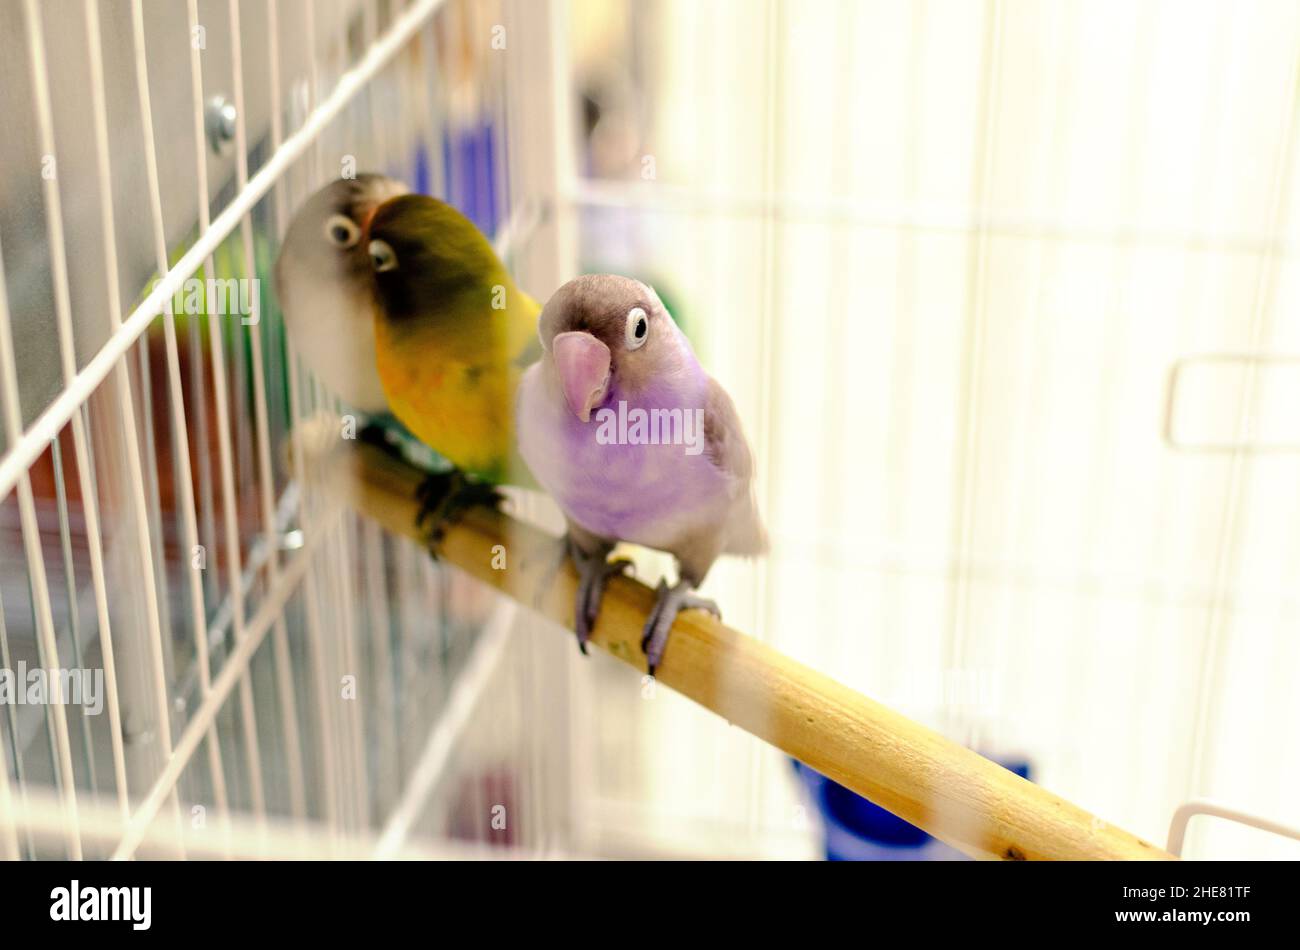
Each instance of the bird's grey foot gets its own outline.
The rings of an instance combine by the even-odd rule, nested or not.
[[[471,479],[457,468],[449,471],[429,474],[416,490],[420,506],[416,519],[417,527],[426,530],[426,538],[431,546],[440,543],[444,537],[447,526],[454,522],[466,509],[478,505],[497,509],[504,497],[493,485]]]
[[[648,673],[653,676],[662,659],[672,625],[680,611],[688,609],[703,609],[720,620],[720,610],[714,601],[696,595],[691,584],[683,579],[671,588],[661,579],[656,589],[657,599],[645,626],[641,646],[647,658]]]
[[[598,614],[605,589],[611,576],[624,573],[633,565],[626,559],[607,560],[607,553],[587,554],[571,539],[567,539],[566,546],[579,576],[579,580],[575,600],[574,627],[580,650],[587,654],[587,643]]]

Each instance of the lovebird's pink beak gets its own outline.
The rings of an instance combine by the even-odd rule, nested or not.
[[[552,342],[552,353],[566,401],[572,412],[583,422],[589,421],[591,409],[603,399],[610,374],[611,355],[608,346],[589,333],[578,331],[568,331],[555,336]]]

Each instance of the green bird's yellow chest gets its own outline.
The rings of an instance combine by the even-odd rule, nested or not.
[[[499,482],[505,476],[513,447],[513,401],[520,371],[511,362],[504,346],[489,342],[469,359],[448,341],[428,332],[404,333],[381,321],[376,322],[377,366],[391,411],[420,439],[462,469]]]

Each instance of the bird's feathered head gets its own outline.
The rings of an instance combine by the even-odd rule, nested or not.
[[[643,392],[655,381],[667,382],[696,365],[690,347],[654,290],[639,281],[615,275],[586,275],[570,281],[557,290],[544,307],[537,327],[546,359],[554,368],[569,407],[583,421],[616,390],[625,396]]]
[[[400,182],[379,174],[363,174],[350,179],[344,178],[333,181],[317,191],[296,212],[284,239],[277,265],[277,276],[283,293],[289,284],[287,269],[293,269],[315,284],[327,281],[348,281],[358,289],[368,287],[370,265],[365,234],[367,226],[376,209],[384,202],[409,190]]]
[[[489,310],[494,286],[510,284],[505,269],[488,240],[467,217],[450,205],[432,196],[412,194],[391,199],[377,210],[370,226],[368,251],[383,317],[395,323],[420,315],[441,312],[463,312],[463,307],[453,308],[452,304],[464,304],[468,295],[481,294],[483,310]]]

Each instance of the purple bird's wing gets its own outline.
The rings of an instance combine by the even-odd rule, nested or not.
[[[734,490],[738,491],[746,487],[753,475],[753,457],[743,432],[739,418],[731,398],[716,380],[709,378],[705,403],[704,424],[705,453],[712,463],[735,481]]]
[[[715,379],[710,378],[705,402],[704,423],[705,456],[730,479],[733,502],[727,518],[727,536],[723,550],[737,555],[759,555],[768,549],[767,535],[758,512],[753,490],[754,460],[732,399]]]

